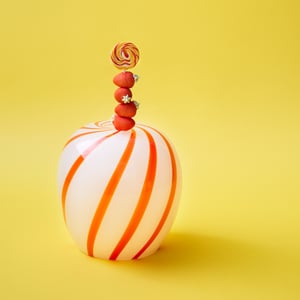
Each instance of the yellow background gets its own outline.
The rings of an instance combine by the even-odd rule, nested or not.
[[[0,3],[0,67],[1,177],[0,222],[1,228],[0,299],[274,299],[300,299],[300,242],[299,201],[300,59],[300,33],[299,2],[295,0],[239,0],[131,1],[13,0]],[[182,163],[183,187],[180,210],[171,232],[158,253],[144,260],[131,262],[109,262],[92,259],[80,253],[74,245],[64,225],[56,184],[57,163],[64,143],[75,130],[86,123],[111,118],[114,106],[112,77],[118,72],[112,65],[109,58],[111,48],[119,41],[133,41],[141,50],[141,60],[133,71],[142,77],[132,91],[141,105],[135,119],[161,129],[175,144]]]

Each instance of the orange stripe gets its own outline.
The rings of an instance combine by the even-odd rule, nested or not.
[[[101,138],[84,151],[83,155],[79,155],[79,156],[74,163],[70,169],[65,179],[62,190],[62,204],[64,220],[66,221],[65,206],[67,192],[71,182],[76,172],[86,157],[87,156],[94,150],[105,140],[113,135],[117,133],[118,132],[115,132],[111,134]]]
[[[64,146],[64,148],[70,143],[74,140],[82,136],[83,136],[96,133],[99,132],[103,132],[103,130],[96,129],[98,130],[96,131],[97,130],[90,132],[85,132],[72,137],[72,138],[69,139]]]
[[[66,222],[65,209],[66,195],[70,184],[73,177],[77,170],[83,161],[85,159],[80,155],[72,166],[67,175],[65,179],[62,191],[62,199],[63,215]]]
[[[114,261],[119,256],[121,252],[127,244],[136,230],[143,216],[149,202],[153,187],[156,171],[157,159],[157,155],[155,142],[153,138],[145,129],[141,128],[146,134],[149,141],[149,147],[150,152],[148,164],[147,171],[142,190],[139,199],[138,203],[128,225],[120,240],[115,248],[112,253],[109,259]]]
[[[96,237],[97,233],[102,222],[106,211],[109,205],[115,191],[123,173],[131,156],[134,147],[136,136],[135,130],[132,130],[130,138],[125,150],[122,156],[119,161],[117,166],[109,181],[101,198],[98,206],[94,215],[89,231],[87,241],[87,247],[88,255],[93,256],[93,252],[94,244]]]
[[[152,130],[155,130],[162,137],[166,144],[168,148],[170,155],[172,167],[172,183],[168,201],[162,216],[155,230],[152,235],[149,239],[141,249],[133,258],[134,259],[138,259],[146,250],[152,243],[158,235],[163,227],[167,219],[173,204],[173,202],[176,190],[177,182],[177,172],[175,155],[174,154],[172,148],[170,144],[167,140],[161,133],[154,129]]]

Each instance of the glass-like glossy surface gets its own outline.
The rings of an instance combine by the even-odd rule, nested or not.
[[[138,124],[130,131],[116,131],[109,120],[90,124],[76,131],[66,144],[62,154],[59,166],[58,182],[62,200],[63,214],[68,228],[74,240],[81,250],[91,256],[114,260],[124,260],[137,259],[151,254],[157,250],[172,225],[177,210],[181,185],[181,173],[177,157],[172,146],[165,136],[158,131],[148,126]]]

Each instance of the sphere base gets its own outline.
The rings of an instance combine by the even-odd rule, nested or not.
[[[139,259],[155,253],[169,231],[174,220],[178,206],[181,187],[181,172],[179,162],[174,148],[166,137],[159,131],[146,125],[138,124],[129,131],[117,131],[109,120],[89,124],[81,128],[72,135],[66,144],[62,153],[59,165],[58,180],[64,218],[68,229],[75,242],[82,251],[92,257],[110,260],[126,260]]]

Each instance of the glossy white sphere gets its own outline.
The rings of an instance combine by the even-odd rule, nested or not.
[[[81,250],[91,256],[113,260],[126,260],[142,258],[153,253],[158,249],[173,223],[178,206],[181,183],[181,172],[177,156],[173,147],[166,137],[155,129],[138,123],[133,129],[126,131],[116,131],[110,121],[89,124],[81,128],[73,134],[65,146],[60,159],[58,177],[59,191],[61,195],[63,213],[67,227],[74,240]]]

